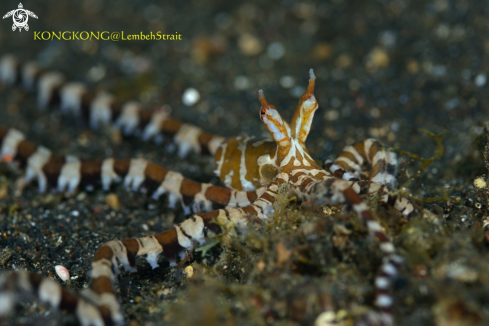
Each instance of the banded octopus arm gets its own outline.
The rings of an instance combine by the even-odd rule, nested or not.
[[[379,240],[379,248],[383,256],[382,264],[375,279],[376,297],[376,303],[380,309],[380,313],[370,312],[365,317],[368,324],[389,326],[394,324],[394,316],[392,310],[393,303],[392,292],[392,285],[398,273],[403,261],[402,257],[398,254],[392,242],[383,229],[381,225],[374,217],[368,207],[347,181],[341,179],[331,178],[326,178],[323,180],[310,183],[305,186],[298,186],[298,193],[310,201],[312,206],[343,204],[349,205],[357,216],[368,229],[369,233]]]
[[[405,197],[390,194],[396,182],[396,178],[398,161],[396,154],[386,149],[375,139],[368,139],[350,146],[346,146],[340,154],[334,161],[326,159],[323,163],[323,168],[330,171],[336,177],[352,182],[358,181],[363,193],[369,195],[381,194],[380,202],[392,206],[396,209],[405,217],[409,217],[415,210],[415,206]],[[363,175],[364,172],[362,168],[365,164],[370,164],[371,168],[367,171],[368,175],[366,179]]]
[[[24,135],[16,129],[8,129],[0,126],[0,161],[17,162],[20,167],[25,170],[25,183],[37,181],[40,192],[45,192],[49,185],[60,191],[74,192],[81,184],[90,189],[100,184],[104,190],[109,190],[112,183],[122,181],[125,187],[134,191],[143,186],[153,193],[153,198],[158,199],[163,193],[168,195],[170,208],[174,208],[177,201],[181,202],[185,213],[190,214],[189,203],[192,199],[194,211],[211,211],[213,203],[230,207],[243,207],[252,203],[264,192],[264,188],[246,192],[242,191],[231,190],[210,184],[197,182],[184,178],[182,174],[171,171],[142,159],[116,159],[110,158],[103,160],[85,160],[70,156],[63,157],[54,154],[48,149],[42,146],[37,146],[26,140]]]
[[[117,278],[119,262],[126,271],[136,272],[136,258],[143,258],[154,268],[158,267],[158,258],[162,256],[168,259],[171,265],[176,265],[176,256],[183,258],[196,247],[204,244],[210,239],[221,233],[223,228],[230,228],[240,233],[246,232],[249,223],[264,223],[274,211],[273,205],[276,199],[279,184],[288,183],[288,174],[279,174],[276,179],[254,203],[248,206],[241,208],[224,209],[195,215],[169,230],[151,236],[134,239],[109,241],[98,249],[92,263],[90,286],[79,294],[75,294],[65,289],[59,284],[34,273],[16,272],[5,274],[0,277],[0,318],[11,311],[18,296],[19,292],[28,292],[49,303],[56,309],[65,309],[70,313],[75,315],[82,325],[107,325],[122,324],[124,320],[114,290],[114,284]]]
[[[348,180],[366,180],[362,176],[363,171],[362,166],[366,164],[370,164],[371,168],[368,174],[367,180],[383,184],[393,188],[395,184],[396,180],[397,167],[398,163],[396,153],[390,151],[386,149],[375,139],[370,138],[364,141],[358,142],[350,146],[346,146],[340,154],[334,161],[329,160],[323,161],[323,168],[330,170],[336,176]]]
[[[179,121],[170,117],[170,108],[165,106],[157,110],[146,109],[143,104],[133,101],[122,102],[113,95],[103,92],[93,93],[83,84],[79,82],[68,82],[60,72],[46,71],[34,62],[22,63],[13,56],[5,55],[0,60],[0,81],[10,86],[22,85],[25,89],[37,92],[39,110],[44,110],[53,105],[59,105],[62,114],[71,114],[83,118],[94,129],[109,124],[121,129],[125,135],[138,134],[145,140],[153,138],[157,140],[165,136],[171,136],[178,148],[179,156],[184,157],[190,152],[214,155],[225,138],[205,132],[196,126]]]

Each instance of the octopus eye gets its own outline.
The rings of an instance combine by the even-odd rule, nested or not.
[[[262,114],[260,115],[265,115],[266,113],[266,109],[262,108],[260,112]]]

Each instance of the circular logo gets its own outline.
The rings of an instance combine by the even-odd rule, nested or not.
[[[23,9],[17,9],[14,14],[13,17],[14,24],[19,28],[22,28],[27,24],[28,20],[28,16],[25,10]]]
[[[4,19],[9,17],[12,16],[13,20],[12,30],[14,31],[18,28],[19,32],[24,28],[27,32],[29,29],[29,27],[27,23],[28,21],[28,17],[30,16],[37,19],[38,17],[32,12],[28,10],[23,9],[23,7],[22,3],[19,3],[18,8],[10,11],[2,17]]]

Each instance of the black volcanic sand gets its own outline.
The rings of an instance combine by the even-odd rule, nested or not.
[[[89,0],[64,2],[51,0],[43,2],[25,2],[23,7],[36,13],[38,19],[29,18],[30,32],[12,32],[9,19],[0,21],[0,52],[16,54],[21,60],[38,60],[44,67],[61,71],[71,80],[80,80],[93,88],[109,90],[124,99],[137,99],[152,107],[170,104],[173,116],[223,136],[267,135],[258,115],[257,89],[263,89],[269,102],[277,106],[285,118],[290,118],[308,79],[308,69],[313,68],[317,76],[316,95],[320,105],[307,143],[311,154],[319,161],[339,154],[344,146],[374,136],[386,144],[428,159],[436,153],[436,143],[419,129],[438,134],[447,131],[442,141],[444,154],[411,183],[405,193],[420,199],[439,198],[423,204],[437,222],[425,220],[418,214],[408,221],[392,209],[379,205],[375,197],[368,204],[391,235],[405,263],[394,285],[396,325],[486,325],[489,321],[488,245],[481,220],[489,215],[487,189],[474,190],[473,181],[486,172],[482,150],[488,141],[483,126],[489,109],[488,88],[488,1],[404,0],[305,2],[284,1],[278,2],[177,1],[163,4]],[[356,317],[374,306],[374,278],[382,260],[375,242],[354,215],[336,208],[314,213],[291,204],[266,227],[237,238],[224,237],[224,245],[197,252],[182,268],[170,268],[165,260],[154,271],[143,261],[137,274],[122,272],[118,280],[118,294],[126,320],[132,325],[311,325],[322,310],[336,311],[343,325],[352,325]],[[58,264],[68,268],[73,279],[64,285],[77,291],[87,285],[91,260],[97,248],[106,241],[158,233],[185,219],[181,209],[169,210],[165,198],[155,202],[143,193],[130,193],[118,186],[111,190],[122,204],[117,210],[106,205],[106,193],[79,191],[74,197],[57,193],[38,194],[35,184],[16,197],[15,182],[20,175],[4,164],[0,164],[0,271],[24,268],[60,281],[53,268]],[[36,96],[19,88],[0,88],[0,125],[16,127],[34,141],[61,153],[96,159],[108,156],[124,158],[143,157],[199,181],[218,183],[211,158],[193,154],[185,159],[178,158],[171,141],[142,143],[136,137],[121,140],[110,128],[93,132],[73,117],[63,117],[56,108],[43,113],[36,108]],[[34,31],[105,31],[181,33],[183,41],[34,41]],[[29,299],[21,302],[15,312],[2,325],[60,325],[77,323],[72,317]],[[399,187],[421,168],[421,162],[400,154]],[[189,108],[182,103],[182,93],[190,86],[200,91],[200,101]],[[0,2],[1,14],[16,8],[16,2]],[[192,278],[183,270],[192,265]]]

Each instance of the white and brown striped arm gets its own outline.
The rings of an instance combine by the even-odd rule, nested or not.
[[[323,168],[330,171],[337,177],[352,182],[358,182],[361,187],[361,194],[372,195],[380,194],[380,201],[397,209],[403,216],[408,217],[415,211],[415,207],[406,197],[390,195],[395,185],[398,161],[396,153],[386,150],[376,139],[368,139],[362,142],[358,142],[351,146],[346,146],[335,161],[327,160],[323,162]],[[364,168],[365,165],[371,165],[370,170]]]
[[[386,150],[376,139],[368,139],[350,146],[346,146],[334,161],[328,160],[324,161],[323,168],[330,171],[336,176],[345,180],[367,180],[386,185],[392,188],[395,186],[398,162],[396,153]],[[364,165],[369,165],[372,167],[365,172]]]
[[[34,273],[17,272],[3,275],[0,279],[0,318],[10,313],[19,292],[26,290],[37,295],[41,300],[50,302],[53,307],[63,309],[75,315],[83,325],[110,325],[123,323],[123,319],[114,289],[119,269],[121,263],[126,271],[136,272],[136,258],[144,258],[154,269],[159,266],[158,261],[161,256],[169,260],[171,266],[175,266],[178,257],[183,258],[195,248],[204,244],[209,240],[221,234],[223,230],[245,233],[249,223],[256,223],[261,224],[267,221],[274,212],[273,205],[276,199],[279,184],[288,182],[288,174],[281,174],[277,178],[253,204],[242,208],[223,209],[195,215],[167,231],[147,237],[124,240],[114,240],[104,244],[96,252],[90,273],[91,281],[88,288],[82,291],[80,295],[72,294],[64,289],[56,282],[45,279]]]
[[[33,272],[21,271],[16,272],[10,272],[0,275],[0,324],[3,317],[9,314],[14,308],[19,296],[27,294],[36,297],[42,302],[47,302],[55,309],[60,310],[64,310],[68,313],[74,315],[78,320],[82,326],[97,325],[109,325],[120,324],[124,323],[123,316],[116,310],[109,309],[110,304],[105,296],[106,304],[102,306],[96,304],[90,299],[66,289],[56,282]]]
[[[226,189],[212,184],[200,183],[187,179],[180,173],[171,171],[142,159],[117,159],[109,158],[102,160],[86,160],[71,156],[64,157],[56,155],[48,149],[42,146],[37,146],[27,141],[22,133],[15,129],[8,129],[0,126],[0,160],[9,162],[14,161],[25,171],[25,183],[37,181],[40,193],[46,191],[48,186],[59,191],[67,191],[71,193],[81,186],[90,189],[100,186],[105,190],[109,190],[112,183],[122,181],[125,187],[132,190],[145,189],[153,194],[153,198],[157,199],[163,194],[168,195],[170,208],[174,208],[177,202],[181,202],[185,213],[190,214],[191,202],[195,211],[211,211],[213,203],[227,207],[243,207],[251,204],[264,192],[264,188],[246,192]]]
[[[350,183],[344,180],[335,178],[325,178],[327,179],[311,184],[307,189],[303,189],[304,194],[311,203],[312,206],[320,206],[324,204],[332,205],[339,204],[348,204],[351,208],[368,229],[370,234],[378,239],[379,243],[379,248],[383,256],[383,261],[375,280],[376,294],[376,301],[381,313],[369,313],[366,317],[368,320],[368,324],[390,326],[394,324],[394,318],[392,310],[393,303],[392,290],[393,283],[398,273],[403,260],[396,250],[392,242],[383,229],[381,225],[373,216],[367,205],[362,200],[355,190],[350,185]]]
[[[92,129],[104,125],[111,124],[121,129],[124,134],[140,134],[145,141],[152,138],[159,139],[165,136],[172,137],[178,148],[178,153],[182,158],[191,152],[214,155],[225,138],[208,133],[193,125],[184,123],[174,119],[169,116],[170,111],[167,105],[157,110],[146,109],[141,103],[130,101],[125,103],[118,100],[112,95],[105,92],[93,93],[83,84],[79,82],[68,82],[61,73],[43,70],[35,62],[22,63],[12,56],[6,55],[0,58],[0,81],[10,86],[21,85],[27,89],[37,91],[38,105],[40,109],[45,109],[50,106],[58,105],[63,113],[83,117]]]
[[[378,194],[380,197],[380,202],[386,205],[391,206],[397,210],[406,218],[412,217],[413,213],[419,212],[420,207],[415,205],[409,200],[405,197],[398,195],[392,195],[392,189],[385,185],[380,183],[365,181],[358,181],[360,182],[353,181],[353,183],[357,183],[361,188],[359,193],[364,195],[373,196]]]

